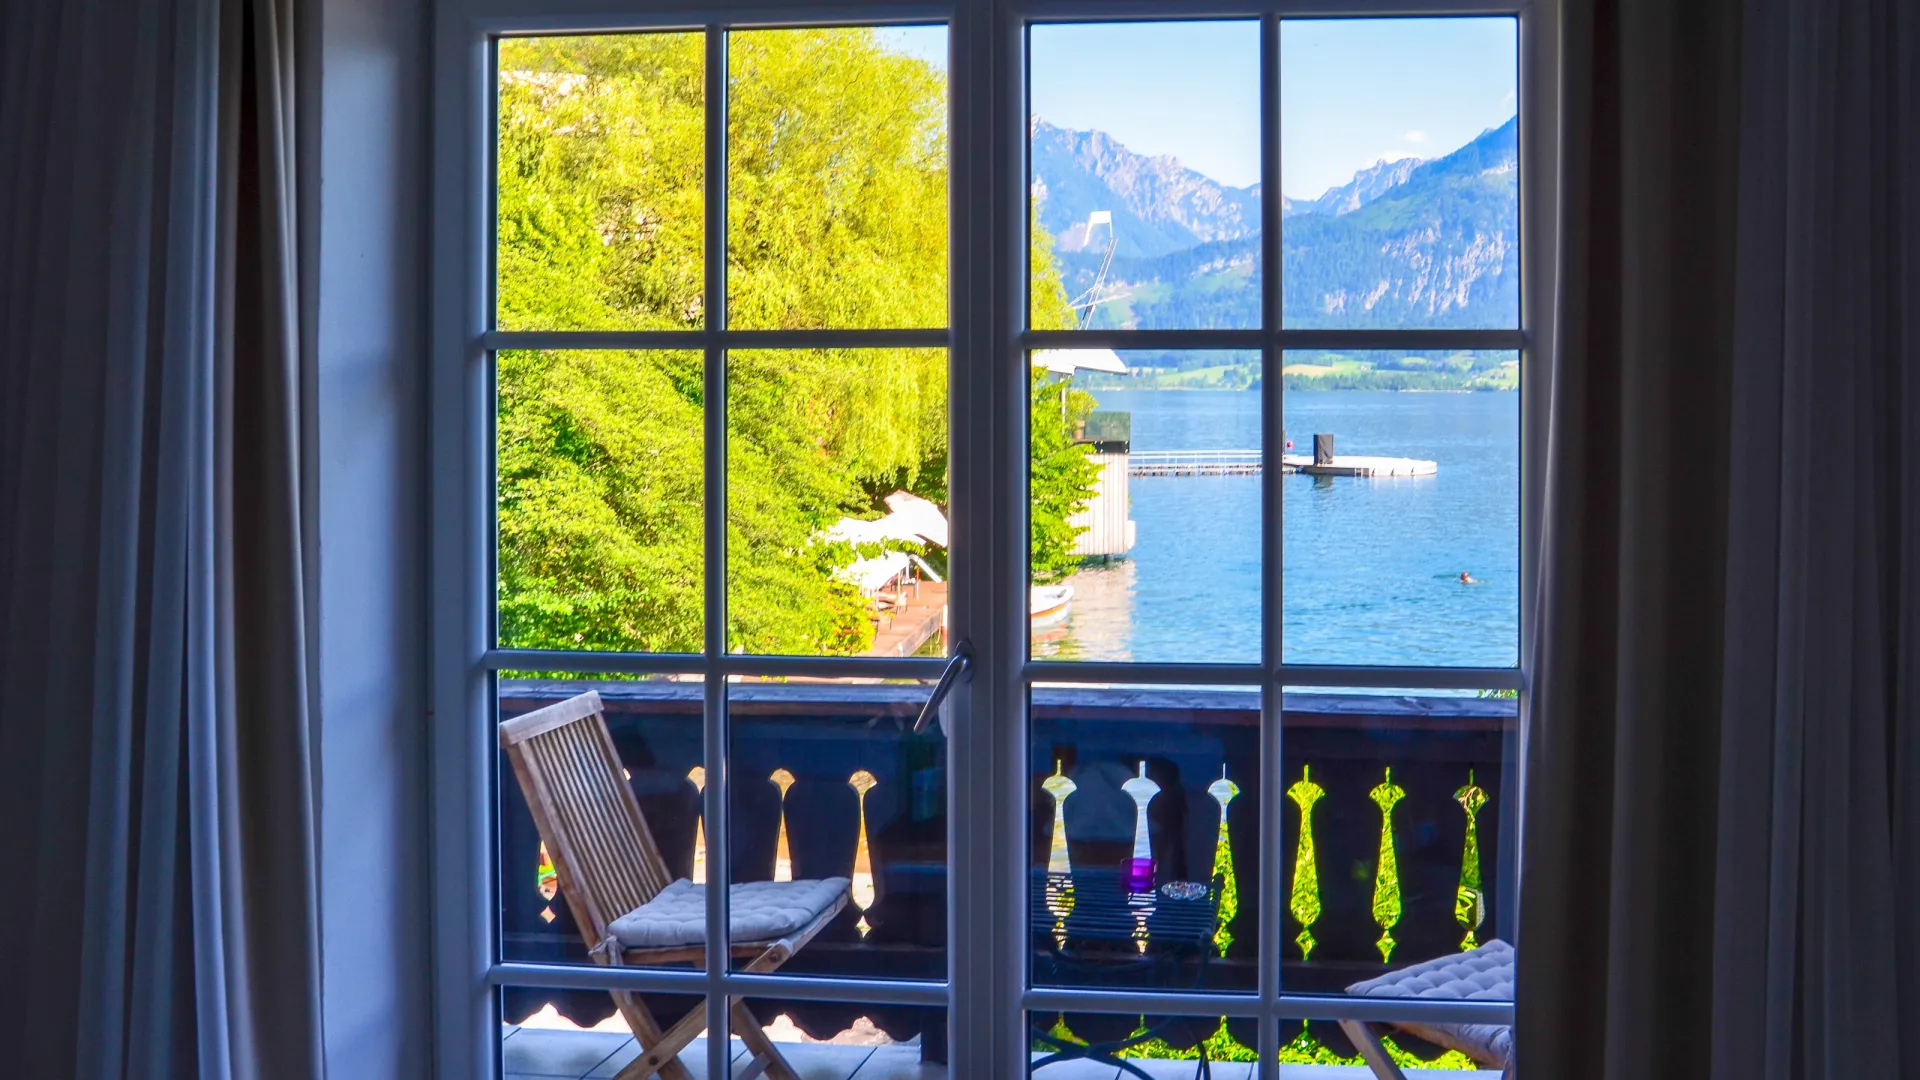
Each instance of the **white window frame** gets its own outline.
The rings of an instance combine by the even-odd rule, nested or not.
[[[1277,1080],[1280,1021],[1344,1019],[1511,1023],[1511,1004],[1366,1000],[1288,994],[1280,984],[1285,859],[1261,859],[1257,992],[1149,993],[1029,987],[1027,974],[1026,847],[1027,692],[1033,681],[1251,685],[1262,688],[1262,836],[1281,836],[1281,686],[1517,689],[1523,732],[1539,558],[1551,361],[1558,176],[1557,0],[839,0],[820,4],[765,0],[444,0],[436,9],[432,201],[431,420],[431,745],[436,1077],[497,1076],[501,985],[706,993],[711,1032],[726,1032],[724,993],[851,1001],[889,1000],[948,1007],[953,1077],[1025,1076],[1028,1011],[1151,1012],[1256,1018],[1262,1080]],[[526,653],[493,648],[493,351],[507,347],[704,348],[709,402],[724,396],[726,348],[848,345],[947,347],[949,351],[951,460],[971,465],[953,470],[952,635],[975,644],[975,679],[955,694],[949,757],[948,809],[950,873],[949,980],[944,984],[742,975],[726,970],[727,948],[711,948],[706,972],[505,963],[497,954],[495,670],[532,666]],[[1521,665],[1512,669],[1292,665],[1281,662],[1281,471],[1263,471],[1263,648],[1257,665],[1059,663],[1027,659],[1026,350],[1072,343],[1120,348],[1259,348],[1271,374],[1287,348],[1518,349],[1522,368]],[[492,330],[493,44],[496,37],[522,33],[676,29],[708,31],[708,163],[723,161],[725,56],[715,48],[723,28],[933,22],[950,25],[951,304],[948,330],[885,332],[747,332],[722,329],[711,298],[724,296],[724,258],[707,257],[708,328],[686,333],[506,333]],[[1507,15],[1519,17],[1521,312],[1517,331],[1289,330],[1280,327],[1279,29],[1282,18]],[[1250,18],[1262,22],[1263,326],[1258,330],[1032,331],[1027,326],[1026,28],[1035,22]],[[602,671],[700,670],[711,674],[936,675],[941,660],[745,657],[725,654],[722,579],[709,576],[706,651],[698,657],[541,652],[539,668]],[[728,866],[725,679],[707,679],[705,814],[710,865]],[[707,566],[723,565],[725,534],[722,410],[707,409]],[[1517,847],[1522,737],[1508,745],[1503,834]],[[1263,445],[1281,446],[1283,380],[1263,379]],[[725,234],[725,170],[707,168],[708,236]],[[709,875],[709,940],[725,942],[725,874]],[[725,1076],[727,1039],[709,1039],[710,1076]]]

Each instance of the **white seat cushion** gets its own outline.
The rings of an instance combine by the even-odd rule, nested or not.
[[[822,880],[744,882],[730,886],[730,937],[735,943],[775,941],[802,928],[829,909],[849,890],[849,880],[841,876]],[[663,948],[703,944],[706,940],[705,887],[683,878],[673,882],[647,903],[614,920],[609,929],[626,948]]]
[[[1347,993],[1358,996],[1462,1000],[1514,1000],[1514,951],[1509,944],[1495,939],[1471,951],[1424,962],[1346,987]],[[1459,1050],[1480,1061],[1504,1067],[1511,1058],[1512,1038],[1510,1026],[1484,1024],[1400,1025],[1435,1042]]]

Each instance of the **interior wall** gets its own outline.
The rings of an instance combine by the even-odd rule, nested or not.
[[[426,685],[426,307],[430,50],[427,0],[322,0],[318,33],[318,104],[317,247],[314,473],[319,509],[317,535],[320,701],[322,927],[326,1050],[330,1076],[372,1080],[429,1076],[432,1068]]]

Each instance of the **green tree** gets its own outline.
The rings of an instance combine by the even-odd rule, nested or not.
[[[884,51],[868,29],[743,32],[730,37],[728,301],[736,327],[937,326],[946,322],[946,160],[943,77],[923,63]],[[700,358],[689,353],[502,352],[497,365],[500,635],[511,646],[696,651],[703,638],[702,423],[705,393]],[[498,322],[508,329],[687,329],[703,324],[703,49],[697,33],[510,39],[499,48]],[[729,644],[754,651],[858,653],[872,638],[867,601],[836,573],[864,553],[819,539],[842,516],[877,516],[884,495],[901,487],[944,504],[947,454],[947,358],[941,350],[872,349],[735,353],[728,357]],[[1090,491],[1091,470],[1067,434],[1092,399],[1070,394],[1067,416],[1036,377],[1034,424],[1036,564],[1055,574],[1066,516]],[[1035,236],[1036,326],[1071,318],[1044,236]]]
[[[1098,475],[1087,446],[1073,439],[1097,403],[1091,395],[1070,385],[1068,380],[1037,368],[1032,370],[1029,409],[1030,574],[1035,582],[1055,581],[1072,573],[1080,559],[1071,553],[1075,540],[1084,529],[1070,524],[1068,518],[1088,504]],[[1078,323],[1063,286],[1051,236],[1041,227],[1036,217],[1030,217],[1030,321],[1034,329],[1071,329]]]

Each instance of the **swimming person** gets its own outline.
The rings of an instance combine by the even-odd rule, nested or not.
[[[1462,571],[1458,579],[1461,584],[1466,585],[1476,585],[1481,583],[1478,580],[1472,577],[1468,571]]]

